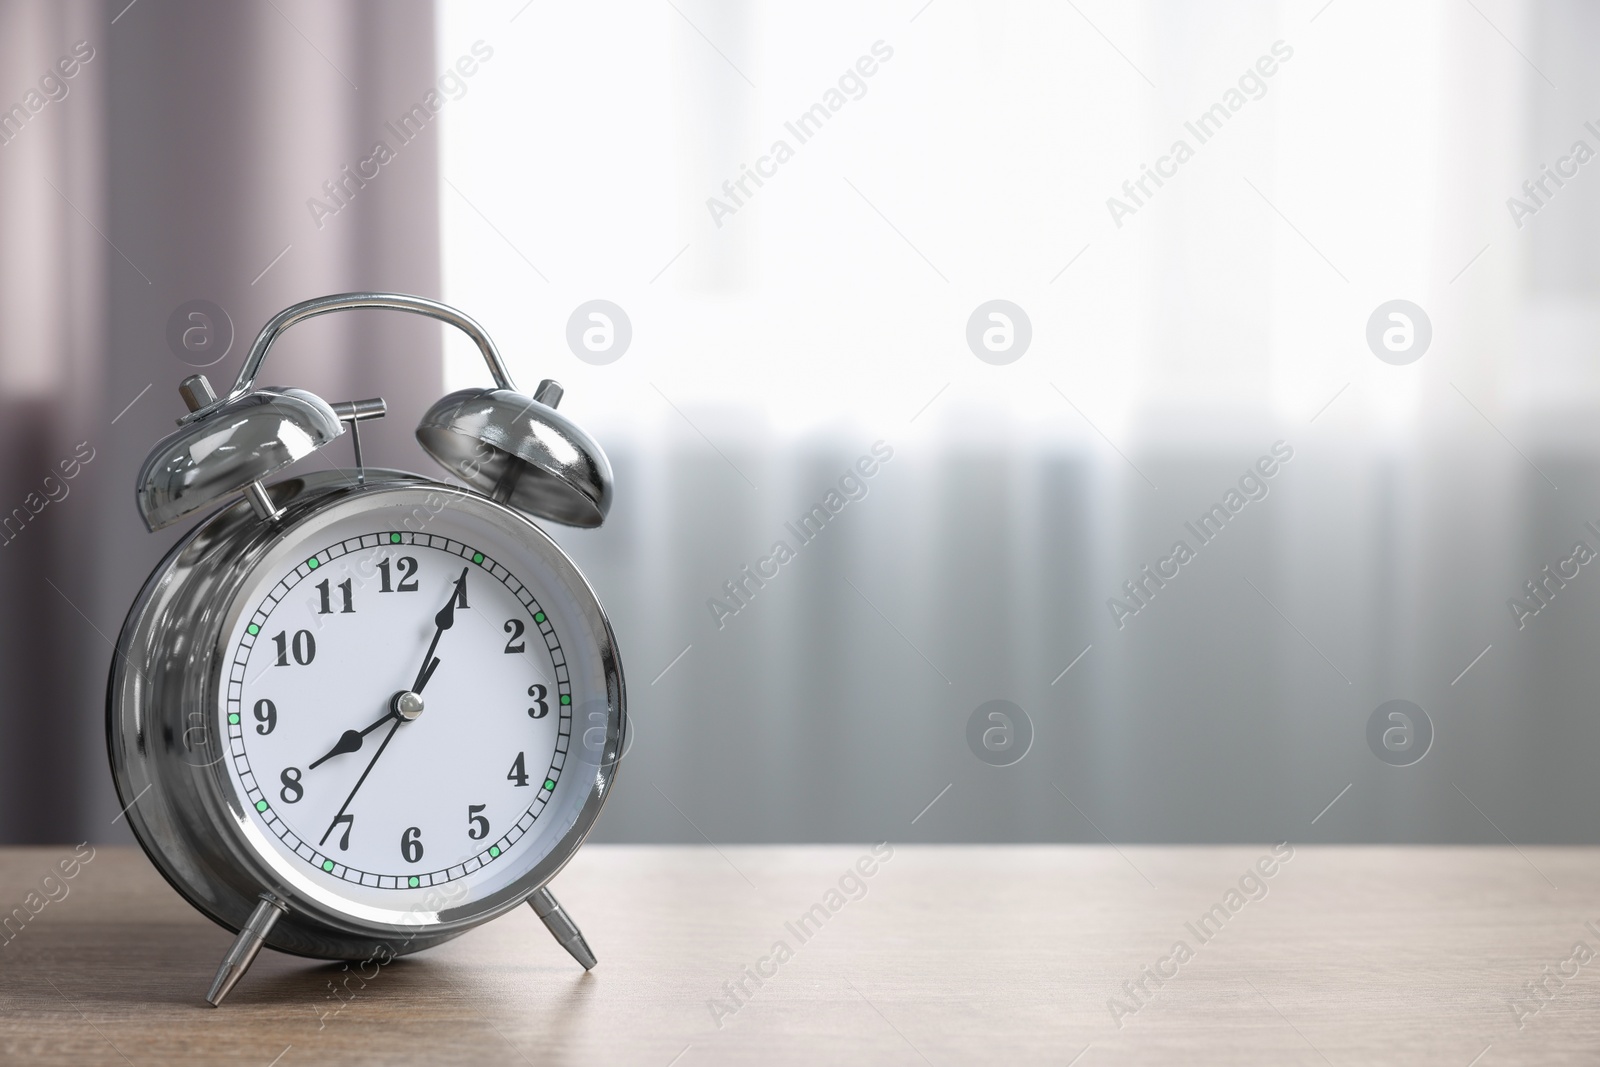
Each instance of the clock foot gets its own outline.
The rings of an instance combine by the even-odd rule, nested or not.
[[[587,944],[581,932],[547,888],[540,888],[529,897],[529,904],[558,942],[587,970],[594,968],[598,961]]]
[[[287,910],[284,905],[271,896],[263,894],[259,903],[225,956],[206,998],[210,1006],[217,1007],[252,964],[267,935],[278,920]]]

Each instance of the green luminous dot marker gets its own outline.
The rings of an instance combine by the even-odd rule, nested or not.
[[[256,803],[256,808],[259,812],[263,812],[268,809],[268,804],[265,800],[261,800]]]
[[[229,714],[228,720],[230,725],[238,725],[240,721],[240,716],[236,714]]]
[[[542,623],[546,621],[546,615],[542,612],[535,613],[534,619],[536,623]]]
[[[395,533],[391,533],[389,539],[391,544],[398,544],[401,540],[401,535],[396,532]]]
[[[317,559],[313,557],[313,558],[307,560],[307,565],[311,570],[315,570],[320,565]]]
[[[420,879],[416,876],[411,876],[408,880],[408,887],[415,888],[420,885]]]
[[[484,560],[484,555],[480,552],[475,552],[472,557],[472,562],[476,564],[482,564]]]
[[[544,784],[544,789],[548,791],[553,791],[555,784],[554,780],[547,779]]]
[[[330,859],[324,861],[321,868],[326,872],[332,872],[335,863]]]
[[[258,635],[260,631],[260,627],[257,625],[252,623],[247,626],[247,632],[253,636]]]
[[[570,695],[563,694],[560,699],[560,703],[563,705],[571,705],[571,699]]]
[[[497,858],[500,854],[501,850],[496,846],[491,846],[489,850],[489,855],[493,858]]]

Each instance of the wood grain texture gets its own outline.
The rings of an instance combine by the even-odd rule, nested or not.
[[[1593,1062],[1600,1035],[1600,961],[1565,965],[1578,941],[1599,952],[1600,852],[1590,848],[1300,848],[1228,912],[1229,896],[1267,847],[898,847],[863,885],[829,896],[867,847],[587,847],[552,886],[600,955],[600,967],[586,976],[522,908],[445,946],[380,968],[363,983],[341,967],[265,952],[222,1009],[205,1008],[201,997],[231,937],[187,907],[136,850],[105,848],[0,950],[0,1064],[639,1064],[656,1067],[762,1063],[963,1064],[1421,1064],[1459,1067]],[[21,907],[70,848],[0,849],[0,908]],[[784,941],[792,953],[730,1016],[715,1019],[710,1003],[734,1007],[723,989]],[[1124,990],[1180,942],[1193,954],[1159,987],[1148,977],[1138,1002]],[[819,903],[828,917],[803,943],[788,925]],[[1577,976],[1552,982],[1537,1014],[1526,985],[1563,967]],[[1204,941],[1189,927],[1215,904],[1228,918]],[[1114,1020],[1109,998],[1139,1010]]]

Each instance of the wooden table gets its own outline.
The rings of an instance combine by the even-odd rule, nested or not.
[[[1299,848],[1282,863],[1265,847],[899,847],[884,861],[864,847],[588,847],[553,884],[602,960],[585,976],[526,909],[363,980],[336,966],[265,952],[222,1009],[204,1007],[202,996],[231,937],[187,907],[135,850],[104,848],[0,949],[0,1062],[7,1064],[629,1064],[682,1067],[716,1063],[871,1064],[1366,1064],[1471,1065],[1593,1063],[1600,1040],[1600,959],[1573,959],[1576,942],[1600,954],[1600,848]],[[0,909],[23,905],[69,848],[0,849]],[[1535,1001],[1528,984],[1563,971],[1573,977],[1546,979],[1547,994]],[[846,877],[865,856],[871,877]]]

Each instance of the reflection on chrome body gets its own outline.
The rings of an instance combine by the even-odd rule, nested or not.
[[[526,517],[475,493],[402,472],[369,468],[365,486],[333,471],[278,482],[267,490],[283,515],[277,524],[262,523],[242,499],[217,512],[179,542],[152,573],[131,609],[118,641],[108,693],[108,742],[114,781],[131,827],[166,880],[203,913],[233,932],[245,928],[266,890],[289,910],[263,933],[264,944],[281,951],[327,959],[367,959],[383,944],[399,955],[431,947],[516,906],[555,875],[587,836],[615,777],[625,729],[625,697],[620,662],[609,622],[580,573],[549,537]],[[394,503],[397,494],[419,507],[440,496],[516,533],[568,587],[587,592],[580,605],[586,630],[597,640],[606,700],[606,725],[599,752],[575,745],[573,755],[593,764],[583,771],[587,794],[572,823],[547,855],[514,883],[478,901],[455,907],[442,892],[436,907],[357,917],[335,894],[305,883],[290,885],[278,874],[251,835],[250,821],[221,761],[198,761],[184,738],[191,711],[215,715],[227,634],[242,605],[235,603],[251,574],[304,523],[322,522]]]
[[[226,397],[219,398],[204,375],[192,375],[179,386],[188,412],[178,430],[157,444],[136,483],[138,511],[151,531],[242,493],[187,534],[154,570],[123,623],[106,698],[111,771],[132,830],[158,869],[200,911],[238,934],[207,996],[217,1006],[263,946],[329,960],[407,954],[444,941],[529,899],[557,940],[587,969],[596,964],[580,932],[543,886],[576,851],[597,817],[613,782],[625,735],[624,686],[613,633],[593,592],[569,558],[528,516],[588,527],[600,525],[612,496],[611,466],[596,442],[555,409],[563,394],[559,383],[542,381],[534,398],[519,392],[483,327],[454,308],[408,294],[352,293],[307,300],[275,315],[257,336],[238,379]],[[227,646],[245,608],[244,590],[322,528],[355,517],[455,508],[523,548],[542,575],[561,589],[593,650],[586,744],[564,752],[580,789],[523,871],[477,901],[432,886],[406,909],[355,901],[287,864],[260,835],[224,764],[228,746],[219,740],[215,758],[194,758],[196,732],[211,757],[210,738],[227,736],[219,721]],[[384,416],[381,397],[331,405],[308,391],[254,385],[268,351],[286,328],[331,311],[387,309],[429,316],[461,329],[478,345],[497,387],[452,393],[429,409],[416,433],[424,449],[473,489],[462,489],[394,470],[366,470],[359,441],[359,421]],[[264,480],[337,439],[348,421],[353,434],[357,477],[325,472],[268,486]],[[415,720],[424,710],[418,693],[396,693],[391,712],[398,722]]]
[[[331,406],[314,394],[301,390],[272,388],[252,392],[236,400],[221,403],[203,420],[187,422],[156,445],[141,468],[137,483],[137,502],[142,519],[151,530],[160,529],[274,474],[339,437],[345,429]]]
[[[610,508],[612,493],[612,470],[602,450],[588,434],[554,409],[562,394],[556,382],[545,382],[534,399],[508,390],[467,389],[444,397],[430,408],[415,433],[421,445],[445,468],[471,486],[519,510],[565,524],[583,527],[599,527]]]

